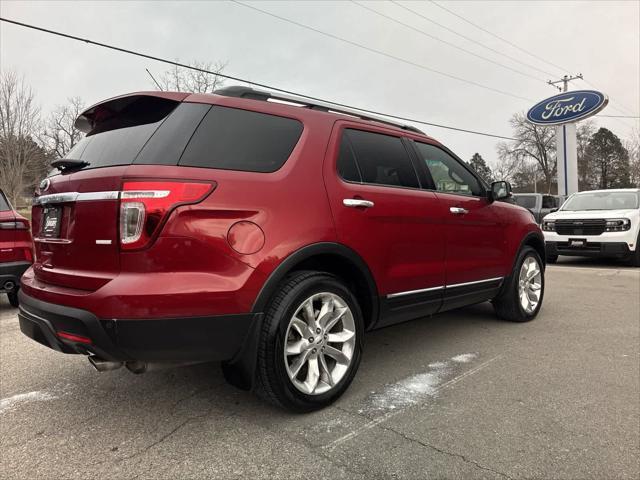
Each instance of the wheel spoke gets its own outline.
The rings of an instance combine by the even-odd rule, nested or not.
[[[326,346],[324,351],[325,355],[332,357],[338,364],[348,365],[350,360],[342,351],[330,346]]]
[[[322,352],[319,356],[320,365],[321,369],[324,373],[325,380],[327,384],[331,385],[329,386],[334,386],[334,381],[331,373],[326,362],[326,358]]]
[[[304,303],[303,307],[306,319],[306,322],[310,330],[315,329],[315,311],[314,311],[312,299],[310,298]]]
[[[336,333],[329,333],[327,337],[327,341],[331,343],[342,343],[346,342],[355,336],[355,332],[347,330],[343,330]]]
[[[308,368],[307,377],[304,383],[308,393],[313,393],[317,386],[320,378],[319,366],[318,357],[313,357],[308,359]]]
[[[299,334],[303,338],[308,338],[311,336],[311,332],[307,323],[295,316],[292,320],[291,325]]]
[[[290,370],[292,378],[296,378],[301,369],[307,361],[311,352],[307,350],[300,354],[294,361],[290,366]]]
[[[318,315],[318,322],[321,326],[326,322],[328,318],[331,318],[334,310],[334,301],[332,297],[325,297],[322,301],[321,309]]]
[[[286,355],[290,356],[291,355],[297,355],[302,353],[306,348],[308,344],[305,338],[294,342],[287,342],[286,351]]]
[[[326,320],[320,325],[324,325],[323,327],[327,332],[331,330],[337,323],[337,322],[341,320],[344,314],[348,311],[348,307],[339,307],[332,312],[330,316],[326,317]]]

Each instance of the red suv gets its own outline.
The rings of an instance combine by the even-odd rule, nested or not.
[[[286,408],[303,411],[324,407],[344,392],[354,377],[360,361],[365,331],[491,299],[499,316],[513,322],[534,319],[541,306],[544,288],[544,240],[532,214],[517,205],[499,201],[511,195],[505,181],[489,186],[443,145],[415,129],[298,98],[279,96],[243,87],[230,87],[211,95],[161,92],[136,93],[107,100],[84,111],[75,124],[88,134],[67,157],[54,163],[62,172],[44,181],[34,201],[33,216],[37,261],[22,279],[20,325],[25,335],[61,352],[86,354],[99,371],[125,366],[135,372],[144,371],[148,363],[221,360],[227,380]]]
[[[22,216],[12,208],[3,192],[0,189],[0,293],[6,293],[12,306],[18,307],[18,291],[20,284],[20,277],[31,265],[33,258],[31,237],[28,220]]]

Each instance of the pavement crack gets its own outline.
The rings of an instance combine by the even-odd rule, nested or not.
[[[413,443],[415,443],[423,447],[431,449],[445,455],[457,458],[482,470],[491,472],[509,480],[515,480],[505,473],[485,466],[463,454],[452,452],[430,444],[415,438],[411,437],[403,432],[394,429],[390,427],[384,426],[379,424],[378,427],[382,429],[396,434],[400,436],[404,439]]]

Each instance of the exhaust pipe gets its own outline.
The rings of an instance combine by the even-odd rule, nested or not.
[[[14,282],[9,280],[4,283],[3,288],[5,291],[10,292],[14,290],[15,286],[16,286]]]
[[[116,361],[108,361],[98,357],[94,355],[90,355],[88,358],[91,364],[97,371],[102,372],[115,370],[122,367],[124,363]]]

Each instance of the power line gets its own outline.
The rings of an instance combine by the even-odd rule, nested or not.
[[[504,57],[531,69],[550,76],[554,76],[554,74],[523,61],[517,58],[495,49],[463,34],[460,33],[455,30],[435,21],[419,12],[404,5],[395,0],[389,0],[390,2],[407,11],[457,36],[473,43],[494,53]]]
[[[544,82],[544,79],[542,79],[522,71],[513,68],[506,65],[483,56],[452,43],[441,39],[424,31],[410,25],[378,11],[354,0],[351,0],[354,4],[375,14],[407,28],[439,42],[478,58],[486,61],[505,69],[540,82]]]
[[[93,45],[136,56],[179,67],[219,76],[228,79],[255,86],[320,102],[329,103],[337,106],[355,110],[362,112],[408,122],[483,136],[508,140],[515,140],[514,138],[495,134],[450,126],[407,117],[404,117],[332,101],[280,88],[230,75],[220,73],[189,65],[136,51],[131,50],[107,44],[49,29],[1,17],[0,21],[61,37],[82,42]]]
[[[430,0],[433,4],[442,9],[480,30],[494,37],[529,55],[537,59],[562,71],[566,71],[567,70],[525,49],[502,37],[492,32],[473,22],[438,3],[434,0]]]
[[[623,118],[636,119],[640,119],[640,116],[624,115],[602,115],[598,114],[597,116],[611,118]]]
[[[230,0],[236,4],[245,7],[280,20],[317,33],[322,35],[376,54],[434,73],[438,74],[445,77],[473,85],[490,91],[522,100],[533,102],[534,100],[508,92],[486,85],[435,69],[429,67],[373,48],[321,30],[299,22],[275,14],[251,5],[235,0]]]
[[[535,58],[547,64],[563,71],[570,71],[570,69],[566,69],[537,55],[534,53],[521,47],[510,41],[473,22],[461,15],[438,3],[434,0],[429,0],[431,3],[452,15],[482,31]],[[634,113],[611,99],[611,108],[621,113],[630,114]],[[596,90],[602,90],[586,80],[582,79],[589,85]],[[617,108],[613,105],[613,104],[617,104]],[[630,125],[623,122],[626,126]]]

